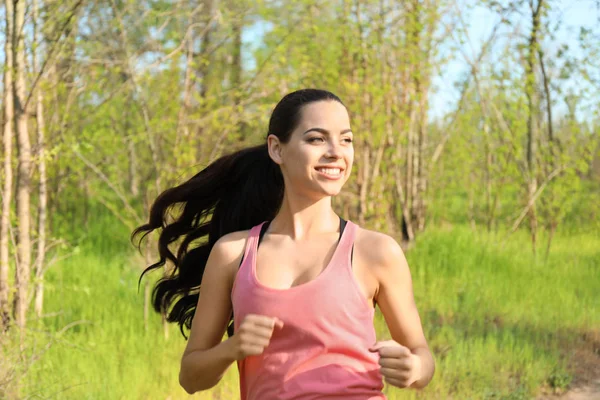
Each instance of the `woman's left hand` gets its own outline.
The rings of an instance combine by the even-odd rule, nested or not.
[[[393,340],[389,340],[376,343],[368,349],[373,352],[377,351],[380,357],[379,362],[381,367],[380,371],[386,382],[399,388],[407,388],[417,381],[421,378],[421,361],[420,357],[412,353],[410,349],[400,344]]]

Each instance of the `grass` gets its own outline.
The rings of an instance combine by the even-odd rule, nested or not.
[[[567,385],[571,378],[565,355],[580,333],[600,329],[599,297],[600,285],[600,237],[589,233],[557,235],[549,259],[533,258],[527,234],[517,233],[501,246],[502,236],[473,232],[465,226],[430,230],[421,236],[413,250],[407,253],[412,273],[416,300],[427,337],[437,361],[437,372],[431,384],[422,392],[385,388],[389,399],[530,399],[542,385]],[[137,281],[144,261],[133,252],[127,240],[128,233],[112,220],[100,220],[95,222],[79,245],[79,252],[52,267],[47,273],[45,317],[31,322],[19,351],[15,345],[0,347],[4,368],[11,362],[18,367],[14,376],[21,377],[18,391],[8,396],[10,385],[5,385],[6,397],[73,399],[233,399],[239,398],[236,367],[230,368],[222,382],[211,391],[189,396],[178,385],[179,358],[186,344],[176,326],[170,327],[168,340],[164,336],[160,318],[152,313],[148,331],[143,328],[143,289],[137,292]],[[376,313],[376,326],[379,339],[389,338],[381,315]]]

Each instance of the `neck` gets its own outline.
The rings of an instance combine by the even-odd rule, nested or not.
[[[339,218],[331,207],[331,197],[327,196],[318,200],[310,199],[296,195],[291,196],[286,189],[280,210],[271,223],[267,232],[289,236],[294,240],[337,231],[339,227]]]

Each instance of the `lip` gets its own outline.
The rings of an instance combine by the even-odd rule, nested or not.
[[[334,168],[340,169],[342,172],[346,169],[342,166],[326,165],[319,165],[321,166],[316,166],[315,169],[319,168],[336,169]]]
[[[314,168],[315,170],[318,174],[326,179],[331,180],[338,180],[344,177],[344,173],[345,169],[343,167],[335,166],[318,166]],[[340,173],[338,176],[334,176],[328,175],[323,172],[319,171],[318,168],[336,169],[340,169]]]

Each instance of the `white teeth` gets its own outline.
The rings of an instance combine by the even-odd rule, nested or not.
[[[318,170],[328,175],[336,176],[340,174],[341,170],[338,168],[319,168]]]

